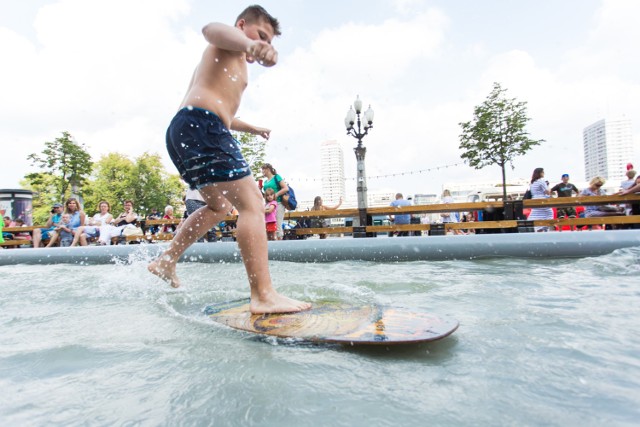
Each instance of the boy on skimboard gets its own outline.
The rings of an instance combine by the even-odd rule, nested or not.
[[[272,284],[268,264],[268,251],[266,235],[264,231],[264,209],[262,196],[236,141],[228,130],[250,133],[268,139],[271,130],[246,123],[234,117],[248,82],[247,63],[256,63],[269,68],[277,63],[278,54],[271,44],[273,37],[280,34],[279,22],[260,6],[250,6],[239,15],[233,27],[220,23],[210,23],[203,28],[203,34],[208,44],[194,73],[180,108],[168,128],[166,139],[169,154],[184,180],[193,189],[199,189],[206,204],[187,218],[165,252],[148,266],[149,271],[167,281],[174,287],[181,286],[175,270],[177,261],[189,246],[225,217],[232,205],[239,210],[237,233],[237,240],[247,272],[251,290],[250,311],[255,314],[305,311],[312,306],[308,303],[291,299],[277,293]]]

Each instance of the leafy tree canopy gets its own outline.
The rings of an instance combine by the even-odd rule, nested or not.
[[[34,153],[27,157],[33,165],[39,167],[42,171],[29,174],[25,177],[32,186],[42,187],[44,185],[48,186],[49,192],[53,192],[56,201],[62,203],[71,195],[71,185],[73,180],[81,187],[92,172],[92,165],[91,158],[84,145],[76,142],[69,132],[64,131],[61,137],[49,142],[45,142],[45,148],[40,154]]]
[[[505,168],[508,163],[513,169],[513,159],[524,154],[537,145],[545,141],[531,139],[525,128],[527,123],[531,119],[527,118],[526,102],[519,102],[514,98],[506,98],[506,90],[501,87],[499,83],[494,83],[492,91],[484,102],[474,109],[474,116],[471,121],[459,123],[462,129],[459,148],[464,151],[461,157],[471,166],[478,169],[491,165],[499,165],[502,170],[503,194],[506,201],[506,175]]]
[[[106,200],[112,205],[112,214],[120,211],[124,200],[133,200],[137,214],[144,215],[150,212],[153,207],[162,211],[166,205],[180,206],[185,187],[178,175],[171,175],[166,172],[163,166],[159,155],[146,153],[133,160],[119,153],[110,153],[99,160],[96,164],[94,176],[85,194],[85,210],[90,213],[98,211],[98,205],[101,200]]]
[[[261,166],[264,162],[266,155],[266,140],[259,138],[255,135],[247,133],[237,133],[233,132],[233,136],[237,139],[240,144],[240,148],[243,156],[251,168],[252,174],[255,178],[261,176]]]

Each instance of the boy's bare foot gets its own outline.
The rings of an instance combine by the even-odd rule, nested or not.
[[[172,287],[177,288],[181,285],[179,278],[177,277],[175,264],[169,262],[163,259],[162,255],[161,257],[150,263],[147,268],[153,274],[168,282]]]
[[[251,298],[250,307],[251,314],[291,313],[303,311],[311,308],[311,304],[309,303],[292,299],[279,294],[274,291],[268,295],[261,298]]]

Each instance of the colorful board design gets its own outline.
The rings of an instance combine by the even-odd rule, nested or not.
[[[260,315],[252,315],[249,310],[249,299],[214,304],[205,308],[205,314],[215,321],[233,328],[258,334],[299,339],[304,341],[367,345],[390,345],[426,342],[441,339],[453,333],[458,327],[458,320],[438,317],[432,314],[410,312],[395,308],[372,305],[357,305],[340,302],[326,301],[314,302],[311,310],[298,313]]]

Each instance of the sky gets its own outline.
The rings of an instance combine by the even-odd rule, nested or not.
[[[245,121],[272,129],[266,158],[295,189],[299,200],[321,194],[320,143],[336,139],[344,149],[347,193],[355,193],[355,138],[345,135],[344,116],[357,95],[376,112],[373,127],[363,141],[367,148],[366,165],[369,192],[440,193],[447,183],[500,182],[501,174],[498,166],[476,170],[461,162],[459,146],[460,122],[471,121],[474,107],[482,103],[498,81],[511,97],[527,102],[530,137],[546,141],[514,161],[514,169],[507,170],[507,180],[529,179],[534,168],[543,166],[551,182],[568,172],[577,182],[585,180],[581,130],[602,118],[626,117],[632,119],[636,155],[628,161],[640,164],[640,58],[638,54],[640,2],[635,0],[352,0],[342,1],[266,0],[259,3],[281,21],[282,35],[272,41],[279,53],[279,63],[273,68],[249,65],[250,82],[237,115]],[[200,29],[209,22],[233,24],[238,13],[251,3],[223,0],[0,0],[0,143],[3,148],[0,188],[17,188],[25,175],[36,170],[26,158],[66,131],[87,147],[94,161],[113,151],[135,158],[145,152],[160,154],[169,172],[176,172],[166,153],[164,138],[166,127],[176,111],[206,43]]]

